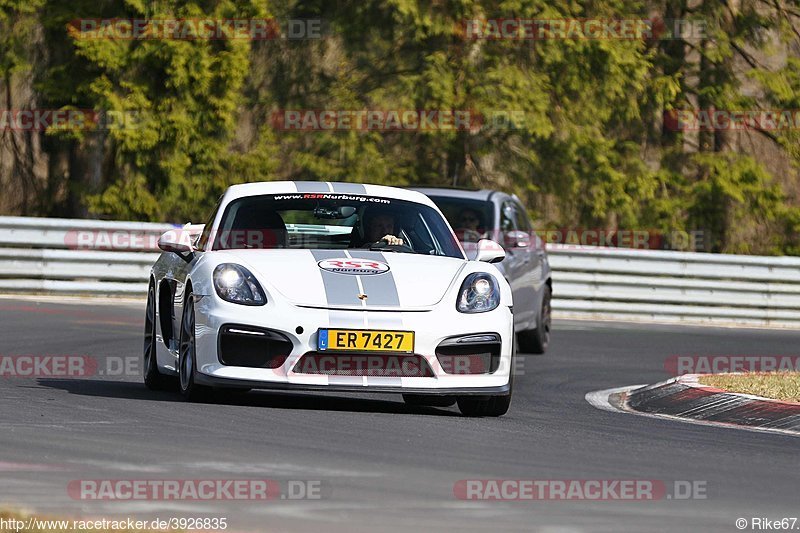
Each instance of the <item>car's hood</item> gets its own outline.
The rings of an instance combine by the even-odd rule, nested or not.
[[[295,305],[320,308],[387,309],[422,309],[431,307],[441,300],[467,262],[461,259],[405,253],[375,252],[360,250],[261,250],[246,249],[218,252],[249,268],[269,292],[274,290]]]

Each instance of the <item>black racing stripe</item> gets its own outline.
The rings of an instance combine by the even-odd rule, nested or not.
[[[338,306],[362,306],[361,302],[358,298],[359,290],[358,284],[355,276],[335,273],[321,269],[319,269],[321,274],[326,295],[327,305]],[[342,258],[346,258],[344,253],[331,250],[311,250],[314,257],[317,262],[327,259]]]
[[[302,193],[326,193],[330,192],[328,185],[324,182],[304,182],[295,182],[297,188],[297,192]]]
[[[362,285],[367,296],[367,307],[384,306],[399,307],[400,305],[397,287],[391,269],[387,273],[361,276]],[[379,252],[361,251],[350,250],[350,255],[355,258],[380,261],[387,264],[386,259],[383,254]]]
[[[355,194],[366,195],[366,189],[363,184],[353,183],[332,183],[333,190],[335,193],[350,194]]]

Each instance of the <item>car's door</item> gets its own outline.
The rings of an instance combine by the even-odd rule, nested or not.
[[[168,306],[165,304],[160,308],[163,313],[169,312],[169,317],[171,324],[171,335],[164,337],[165,343],[173,354],[177,354],[185,295],[187,278],[192,269],[213,239],[212,227],[219,208],[219,201],[205,225],[201,234],[194,239],[195,251],[190,254],[168,254],[168,259],[165,263],[165,270],[162,283],[170,289],[162,292],[165,297],[168,293],[172,299]]]
[[[500,209],[500,219],[501,241],[506,253],[506,257],[502,262],[502,267],[511,287],[513,296],[515,329],[523,329],[530,318],[530,309],[529,300],[531,295],[527,293],[525,275],[526,264],[529,260],[525,243],[519,239],[521,230],[517,227],[518,214],[516,204],[511,200],[505,200]]]
[[[524,239],[526,246],[520,250],[520,255],[524,255],[520,275],[521,279],[519,291],[524,302],[528,303],[524,312],[531,312],[526,318],[531,321],[535,320],[539,305],[539,300],[537,296],[543,285],[544,281],[542,276],[544,248],[535,234],[530,220],[525,209],[520,202],[515,200],[514,204],[516,209],[516,225],[525,235]],[[523,239],[518,239],[518,244],[521,244]],[[529,324],[529,329],[533,324]]]
[[[520,202],[514,201],[517,211],[517,227],[526,234],[527,245],[525,248],[527,256],[526,259],[528,266],[527,270],[533,273],[533,283],[537,290],[544,281],[541,275],[543,257],[545,253],[544,245],[540,238],[534,233],[532,223],[525,209]]]

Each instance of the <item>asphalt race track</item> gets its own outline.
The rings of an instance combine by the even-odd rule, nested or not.
[[[734,531],[737,517],[800,517],[800,437],[703,426],[598,410],[584,400],[586,392],[665,380],[664,360],[671,355],[793,355],[800,344],[800,332],[556,321],[551,350],[546,356],[525,356],[509,415],[498,419],[461,418],[456,409],[410,408],[397,395],[358,395],[255,393],[222,399],[222,404],[188,404],[176,394],[147,392],[138,376],[117,372],[119,361],[136,361],[141,356],[143,305],[56,304],[0,298],[0,355],[86,355],[100,359],[97,375],[83,378],[39,377],[0,378],[0,505],[29,509],[43,515],[102,517],[228,517],[230,531],[300,530],[365,531],[381,530],[532,531]],[[317,499],[225,502],[157,501],[83,501],[68,492],[69,481],[87,479],[237,479],[247,477],[274,479],[288,487],[289,482],[310,481],[321,486]],[[706,499],[643,501],[464,501],[454,497],[454,484],[463,479],[660,480],[672,487],[675,480],[698,482],[706,488]]]

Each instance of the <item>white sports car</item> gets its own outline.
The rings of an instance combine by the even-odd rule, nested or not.
[[[493,264],[504,259],[503,249],[491,240],[480,241],[475,260],[468,261],[452,230],[434,203],[422,193],[384,186],[325,182],[266,182],[230,186],[205,226],[191,225],[163,235],[158,243],[163,252],[151,270],[146,315],[144,347],[144,381],[152,389],[174,386],[175,375],[184,398],[194,400],[205,396],[212,389],[279,389],[402,393],[406,403],[446,407],[457,402],[462,414],[473,416],[499,416],[505,414],[511,402],[514,338],[511,288]]]

